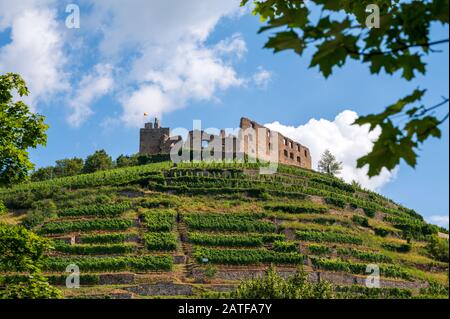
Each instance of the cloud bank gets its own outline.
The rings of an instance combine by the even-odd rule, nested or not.
[[[351,125],[358,117],[357,112],[346,110],[341,113],[332,121],[324,119],[317,120],[312,118],[307,124],[296,127],[284,125],[278,122],[275,122],[265,125],[271,129],[278,131],[284,135],[293,139],[310,148],[313,162],[313,168],[317,170],[317,164],[325,150],[328,149],[335,155],[338,160],[343,162],[343,168],[342,173],[338,176],[349,182],[355,180],[367,189],[379,191],[386,184],[396,178],[397,169],[390,172],[384,168],[380,175],[369,179],[367,175],[368,170],[367,166],[361,169],[356,168],[357,159],[366,154],[371,150],[380,133],[379,129],[369,133],[369,126]]]
[[[219,100],[219,94],[231,88],[249,87],[249,82],[262,89],[266,87],[272,74],[261,67],[252,75],[237,74],[236,65],[247,53],[246,43],[241,34],[231,34],[211,41],[210,37],[219,22],[226,17],[232,19],[243,14],[243,9],[239,7],[240,0],[191,0],[187,1],[171,0],[111,0],[107,1],[81,0],[81,29],[69,31],[65,26],[65,16],[58,16],[57,12],[63,13],[66,5],[54,0],[26,0],[18,1],[0,0],[0,31],[11,31],[10,42],[0,47],[0,67],[1,71],[20,73],[28,83],[34,100],[38,102],[60,92],[69,111],[67,122],[76,128],[84,124],[96,111],[92,106],[95,101],[106,95],[110,95],[121,103],[122,113],[115,118],[129,126],[139,127],[144,121],[143,112],[160,117],[166,113],[187,107],[194,102],[215,102]]]

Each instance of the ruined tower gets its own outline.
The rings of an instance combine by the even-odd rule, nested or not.
[[[163,154],[169,154],[172,146],[182,138],[180,137],[170,137],[170,128],[161,128],[160,122],[158,118],[155,118],[154,123],[146,123],[144,128],[140,129],[140,146],[139,153],[148,155]]]

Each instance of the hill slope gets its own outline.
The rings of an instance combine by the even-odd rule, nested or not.
[[[261,275],[272,262],[283,277],[291,274],[302,264],[312,281],[330,280],[341,297],[404,298],[446,294],[439,290],[441,284],[448,286],[448,262],[437,261],[426,249],[428,236],[442,235],[446,231],[423,221],[420,215],[381,196],[344,183],[337,179],[310,171],[284,166],[274,175],[259,175],[256,164],[182,164],[175,167],[165,162],[23,185],[0,191],[0,198],[10,210],[9,214],[0,217],[0,222],[23,223],[41,235],[55,240],[55,251],[51,252],[45,266],[45,272],[51,282],[60,287],[67,298],[140,298],[186,296],[202,297],[217,296],[234,289],[241,280]],[[81,273],[81,289],[65,289],[66,267],[72,264],[78,265]],[[377,264],[381,273],[381,289],[369,290],[365,287],[368,264]]]

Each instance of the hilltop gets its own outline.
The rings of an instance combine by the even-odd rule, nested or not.
[[[448,297],[448,260],[434,253],[429,244],[430,238],[449,237],[446,230],[425,222],[421,215],[380,195],[343,182],[336,178],[305,169],[281,165],[276,175],[259,175],[258,164],[230,163],[189,163],[174,165],[168,161],[148,165],[124,168],[20,185],[0,191],[0,200],[7,206],[9,213],[0,217],[0,222],[25,225],[37,233],[54,241],[55,250],[50,252],[44,266],[45,275],[51,283],[59,287],[67,298],[144,298],[167,297],[223,297],[243,280],[262,275],[271,263],[282,276],[292,275],[300,264],[308,272],[310,281],[329,280],[340,297],[349,298],[367,297],[378,298]],[[76,264],[81,270],[81,289],[65,289],[66,266]],[[368,264],[378,264],[381,274],[381,289],[365,288],[366,270]]]

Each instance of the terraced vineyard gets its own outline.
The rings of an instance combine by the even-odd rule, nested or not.
[[[448,231],[426,223],[420,215],[381,196],[344,183],[337,179],[310,171],[282,166],[275,175],[259,175],[257,164],[189,163],[173,166],[169,163],[160,163],[24,185],[10,189],[0,189],[0,197],[11,213],[0,217],[0,222],[21,223],[53,241],[55,249],[49,252],[44,267],[45,275],[53,285],[58,286],[67,298],[106,298],[211,297],[226,296],[243,280],[262,275],[270,264],[274,264],[282,276],[293,274],[300,265],[307,271],[311,281],[328,280],[333,284],[337,296],[343,298],[391,298],[448,297],[448,262],[437,260],[426,247],[430,236],[448,237]],[[365,286],[368,264],[376,264],[380,269],[382,289],[370,289]],[[80,269],[80,289],[66,288],[67,267],[75,265]],[[3,269],[4,277],[24,275]]]

